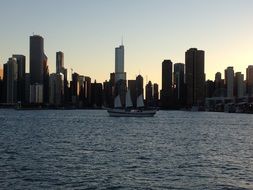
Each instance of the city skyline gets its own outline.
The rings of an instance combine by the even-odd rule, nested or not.
[[[174,63],[184,63],[184,54],[186,50],[192,47],[203,49],[206,53],[205,67],[206,79],[214,79],[216,71],[221,71],[224,78],[223,70],[229,66],[233,66],[236,71],[240,71],[245,75],[247,66],[253,64],[253,58],[251,54],[253,47],[253,42],[251,21],[253,17],[250,8],[253,2],[247,0],[241,1],[214,1],[210,2],[190,1],[183,1],[183,3],[170,2],[162,0],[154,2],[150,1],[124,2],[108,1],[110,2],[96,1],[90,2],[77,0],[75,4],[61,0],[61,4],[54,2],[35,3],[31,1],[21,2],[12,0],[2,3],[0,10],[2,27],[0,54],[1,67],[12,54],[22,54],[26,56],[29,64],[29,36],[33,33],[43,36],[45,43],[45,53],[48,57],[49,73],[55,72],[55,52],[60,51],[64,52],[66,68],[73,70],[88,76],[92,76],[92,80],[97,79],[100,83],[109,78],[109,73],[114,70],[114,48],[118,46],[123,35],[125,48],[125,70],[128,74],[128,79],[133,79],[140,73],[145,79],[145,84],[150,80],[156,82],[161,86],[161,62],[165,59],[169,59]],[[39,13],[38,8],[47,10],[47,14]],[[190,8],[196,6],[198,11]],[[14,13],[9,16],[8,11]],[[25,70],[29,72],[29,65]],[[72,14],[63,14],[70,11]],[[54,10],[59,10],[57,15]]]

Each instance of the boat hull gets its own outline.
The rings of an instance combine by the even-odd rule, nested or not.
[[[109,115],[109,116],[114,117],[152,117],[156,114],[156,110],[131,110],[127,111],[129,110],[113,109],[109,109],[111,110],[107,110]]]

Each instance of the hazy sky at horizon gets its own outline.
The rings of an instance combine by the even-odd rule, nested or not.
[[[214,74],[218,71],[224,76],[224,69],[228,66],[234,66],[235,71],[245,73],[246,67],[253,63],[253,10],[253,0],[247,0],[164,0],[75,0],[71,1],[67,0],[56,1],[48,0],[39,1],[31,0],[3,0],[0,4],[0,24],[1,28],[0,37],[0,66],[13,54],[23,54],[27,56],[27,71],[29,71],[29,36],[35,33],[44,37],[45,52],[48,57],[50,73],[55,72],[55,51],[63,51],[65,55],[65,64],[70,73],[70,68],[79,73],[101,82],[109,78],[110,72],[114,72],[114,48],[121,44],[121,39],[123,35],[125,48],[125,68],[128,79],[132,79],[139,73],[143,75],[145,80],[148,75],[148,79],[161,84],[161,64],[164,59],[171,59],[173,63],[184,62],[184,55],[186,50],[193,47],[206,51],[205,68],[207,79],[214,79]]]

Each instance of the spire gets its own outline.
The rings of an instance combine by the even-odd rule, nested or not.
[[[122,34],[121,40],[121,44],[123,47],[123,36]]]

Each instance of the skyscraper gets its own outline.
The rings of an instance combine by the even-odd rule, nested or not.
[[[174,96],[177,104],[182,106],[184,103],[185,96],[185,92],[184,75],[184,64],[182,63],[175,63],[174,66]]]
[[[235,97],[240,98],[244,96],[245,89],[244,80],[244,75],[240,73],[242,72],[236,72],[235,74],[234,81],[235,79],[234,88],[235,86],[234,91]]]
[[[124,46],[122,45],[120,46],[115,48],[115,82],[118,82],[120,80],[126,80],[126,73],[124,71]]]
[[[153,88],[154,103],[154,106],[157,107],[158,106],[159,98],[159,87],[157,83],[154,83]]]
[[[227,91],[227,97],[232,98],[234,97],[234,72],[233,67],[227,67],[227,69],[225,71],[225,84]]]
[[[9,58],[8,62],[4,65],[4,72],[6,76],[5,75],[6,81],[6,103],[10,103],[12,104],[17,102],[17,87],[18,71],[18,67],[16,58],[12,58],[14,57],[10,58]]]
[[[26,61],[26,57],[23,55],[13,55],[13,58],[16,58],[17,62],[18,70],[17,89],[17,101],[24,102],[25,102],[25,75]]]
[[[33,103],[39,103],[48,102],[49,100],[49,94],[48,90],[49,86],[49,73],[47,63],[47,57],[44,52],[44,40],[41,36],[37,35],[32,35],[34,36],[30,36],[30,84],[32,85],[30,95],[30,101],[36,101]],[[31,94],[33,93],[38,93],[36,94]],[[41,99],[41,94],[43,95]],[[38,87],[35,86],[38,85]]]
[[[30,36],[30,70],[31,84],[43,84],[43,64],[45,59],[44,48],[44,40],[41,36],[37,35],[32,35],[34,36]]]
[[[143,95],[143,77],[140,75],[139,74],[136,78],[136,93],[137,97],[141,95]]]
[[[152,83],[153,82],[149,81],[145,88],[146,96],[145,95],[146,101],[146,105],[149,106],[153,106],[153,88]]]
[[[166,108],[167,108],[171,107],[173,102],[172,87],[172,68],[173,62],[172,64],[171,60],[164,60],[162,63],[162,81],[161,98],[161,107]]]
[[[187,95],[187,105],[190,106],[197,106],[202,105],[204,104],[205,92],[205,76],[204,69],[205,57],[205,53],[203,50],[199,50],[195,48],[191,48],[185,52],[185,56],[186,74]]]
[[[120,46],[115,48],[115,95],[119,95],[121,99],[121,102],[124,106],[125,101],[126,89],[126,72],[124,72],[124,46],[122,45]]]
[[[246,71],[246,88],[248,96],[252,97],[253,95],[253,65],[249,65]]]
[[[58,52],[56,52],[56,73],[59,73],[57,74],[62,73],[64,74],[64,53],[60,51]]]

